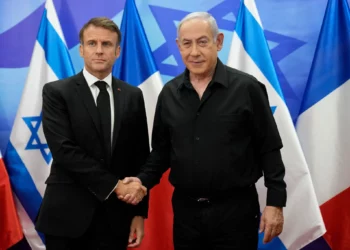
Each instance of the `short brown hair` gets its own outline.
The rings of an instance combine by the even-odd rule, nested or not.
[[[119,28],[113,21],[106,17],[97,17],[90,19],[82,28],[79,33],[79,35],[80,43],[83,44],[83,39],[84,31],[91,25],[95,26],[96,27],[100,27],[111,31],[117,33],[117,45],[119,45],[121,41],[121,32]]]

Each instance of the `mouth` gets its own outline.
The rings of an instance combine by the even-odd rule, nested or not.
[[[106,61],[102,59],[101,59],[93,59],[93,62],[101,63]]]
[[[196,65],[200,65],[204,63],[204,61],[190,61],[191,64]]]

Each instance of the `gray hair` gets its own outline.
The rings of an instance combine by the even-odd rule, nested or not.
[[[177,36],[179,39],[179,32],[182,25],[184,23],[190,20],[196,19],[200,19],[208,22],[212,31],[214,41],[216,41],[217,36],[219,32],[218,27],[216,21],[212,15],[206,12],[194,12],[185,16],[180,22],[177,28]]]

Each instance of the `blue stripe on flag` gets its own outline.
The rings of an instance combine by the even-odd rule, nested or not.
[[[24,164],[11,142],[9,142],[7,147],[7,151],[4,157],[5,164],[10,178],[12,188],[25,210],[28,215],[34,224],[39,210],[42,198],[35,185],[30,174]],[[44,243],[44,239],[41,234],[40,236]]]
[[[335,1],[331,0],[328,3],[315,54],[308,81],[300,111],[301,114],[347,81],[350,77],[350,12],[348,4],[346,0]]]
[[[74,72],[72,64],[69,53],[65,45],[57,33],[52,25],[47,18],[47,11],[45,8],[43,15],[40,25],[39,31],[38,33],[37,40],[44,50],[45,52],[45,57],[47,62],[59,80],[65,78],[72,76]]]
[[[280,238],[278,237],[273,238],[272,241],[266,244],[263,243],[264,233],[264,232],[260,233],[259,232],[258,246],[257,250],[287,250],[287,249],[284,245]],[[262,215],[263,214],[260,214],[260,220]]]
[[[26,212],[34,224],[42,201],[42,197],[38,191],[32,178],[20,156],[14,147],[11,141],[10,141],[7,148],[7,151],[4,157],[13,189]],[[66,78],[74,74],[72,63],[67,49],[64,43],[52,25],[47,18],[47,11],[45,8],[41,21],[37,37],[37,41],[44,50],[46,62],[51,68],[58,79]],[[29,232],[25,232],[25,236],[30,240],[31,236]],[[44,243],[45,242],[42,234],[38,233]],[[34,96],[34,98],[40,98],[41,95],[39,91],[39,96]],[[40,172],[40,166],[36,166]],[[16,133],[13,130],[12,133]]]
[[[17,196],[21,202],[31,220],[34,222],[42,200],[42,198],[37,189],[30,175],[21,159],[16,150],[13,146],[11,142],[8,143],[7,151],[4,158],[11,181],[13,189],[14,189]],[[27,197],[32,197],[28,200]]]
[[[121,54],[114,66],[113,71],[114,76],[135,86],[139,85],[157,71],[156,65],[141,21],[134,0],[128,0],[125,4],[124,12],[121,27],[121,32],[125,37],[122,38],[121,45]]]
[[[275,237],[272,241],[266,244],[263,244],[264,233],[260,233],[259,236],[259,241],[258,250],[272,249],[275,250],[287,250],[285,246],[283,244],[279,237]]]
[[[254,17],[246,7],[242,0],[239,13],[237,18],[235,31],[240,38],[246,51],[253,60],[273,87],[284,101],[284,98],[278,80],[273,63],[271,59],[270,51],[264,35],[264,31]],[[244,26],[250,27],[246,29]]]

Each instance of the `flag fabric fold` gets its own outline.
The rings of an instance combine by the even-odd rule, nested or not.
[[[45,181],[49,173],[52,157],[44,136],[41,123],[42,95],[42,88],[45,83],[68,77],[74,74],[74,71],[54,5],[52,0],[47,0],[41,21],[30,64],[27,78],[20,103],[11,133],[10,139],[4,159],[7,167],[13,191],[18,199],[17,205],[17,209],[24,234],[29,244],[32,249],[45,249],[43,236],[35,230],[34,225],[40,206],[45,189]]]
[[[288,110],[280,87],[262,25],[254,0],[246,0],[241,2],[231,46],[227,65],[243,71],[252,75],[265,85],[268,93],[270,105],[280,133],[284,146],[281,151],[286,170],[285,180],[287,184],[287,204],[284,213],[285,220],[284,229],[281,235],[268,244],[262,244],[263,235],[260,233],[259,249],[299,249],[316,239],[324,234],[325,229],[317,202],[315,193],[306,161],[300,146],[292,120]],[[266,189],[263,184],[263,178],[261,178],[257,185],[260,203],[262,210],[265,206],[266,202]]]
[[[15,205],[8,175],[3,161],[1,151],[0,154],[0,250],[5,250],[9,248],[18,242],[23,238],[23,234],[21,226],[18,217]]]
[[[332,249],[350,249],[350,171],[349,165],[350,159],[350,118],[349,114],[350,100],[350,12],[348,2],[344,0],[329,0],[326,10],[306,88],[304,94],[297,125],[297,131],[310,171],[315,188],[316,194],[327,231],[324,237]]]
[[[120,45],[121,47],[121,53],[114,66],[113,71],[114,76],[134,86],[138,86],[142,90],[145,101],[149,135],[151,135],[153,121],[157,99],[160,92],[163,86],[159,72],[157,68],[138,12],[134,0],[127,0],[125,6],[121,26],[122,40]]]
[[[113,75],[119,79],[125,81],[134,86],[138,86],[142,90],[144,98],[147,117],[148,127],[150,138],[153,124],[156,102],[163,85],[159,72],[157,68],[136,6],[134,0],[127,0],[125,6],[121,26],[122,39],[121,44],[121,53],[113,69]],[[139,248],[140,250],[157,249],[164,249],[169,250],[173,249],[172,242],[172,223],[173,217],[171,203],[172,187],[167,180],[168,172],[162,176],[161,183],[152,189],[150,193],[149,210],[149,214],[148,218],[145,222],[145,236]]]

